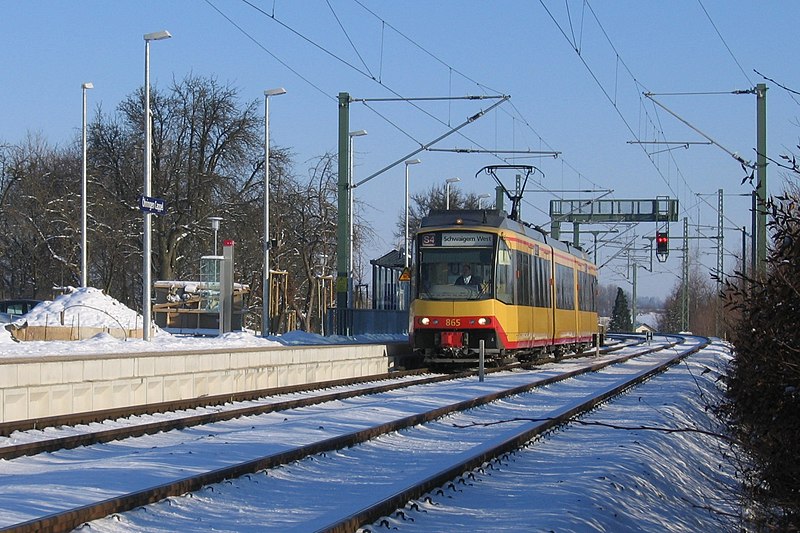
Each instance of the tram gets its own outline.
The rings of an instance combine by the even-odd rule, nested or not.
[[[531,360],[547,355],[559,356],[568,351],[581,351],[591,346],[598,330],[596,303],[597,287],[597,267],[583,251],[551,238],[542,230],[517,220],[516,213],[521,195],[513,195],[511,215],[496,209],[433,211],[424,219],[416,236],[413,297],[410,315],[410,338],[413,349],[424,357],[426,364],[476,363],[482,342],[487,359],[501,361],[512,359]]]

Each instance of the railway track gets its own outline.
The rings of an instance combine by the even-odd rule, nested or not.
[[[283,465],[311,456],[343,449],[403,429],[427,423],[467,410],[489,405],[505,398],[518,397],[535,388],[567,380],[642,356],[644,352],[651,352],[674,346],[674,342],[666,342],[656,348],[641,348],[590,363],[583,363],[568,371],[538,371],[534,374],[510,373],[498,390],[476,396],[473,391],[464,391],[470,397],[432,408],[420,409],[403,417],[393,414],[380,424],[357,428],[345,418],[335,430],[319,428],[316,435],[308,435],[305,443],[286,443],[281,451],[274,451],[244,460],[235,453],[225,460],[201,461],[204,471],[191,475],[183,475],[164,483],[153,483],[151,479],[144,480],[139,490],[113,488],[107,491],[121,493],[111,497],[38,516],[29,516],[24,520],[0,515],[0,524],[6,531],[69,530],[85,522],[200,489],[209,485]],[[553,410],[538,429],[529,428],[518,436],[504,439],[499,450],[483,450],[477,455],[464,452],[459,455],[470,455],[431,476],[410,483],[401,490],[392,489],[392,494],[380,497],[379,501],[334,519],[323,518],[315,527],[329,531],[352,531],[356,527],[405,504],[417,491],[421,494],[469,469],[475,461],[483,462],[492,454],[518,446],[539,432],[552,428],[582,410],[589,409],[616,393],[672,363],[673,358],[689,354],[688,348],[677,355],[659,359],[660,363],[628,380],[615,380],[616,384],[598,395],[570,407]],[[373,397],[358,408],[373,411],[383,409],[392,401],[399,406],[409,403],[408,392],[371,392]],[[213,431],[206,426],[178,439],[185,448],[187,438],[203,439],[198,433]],[[355,409],[343,406],[341,397],[329,407],[318,406],[324,410]],[[181,463],[180,471],[192,471],[202,469],[200,464]],[[236,428],[224,438],[234,441],[242,434]],[[245,415],[238,413],[237,418],[246,417],[244,425],[249,426],[255,414]],[[475,381],[471,380],[471,387],[461,386],[457,389],[476,388]],[[30,509],[20,515],[35,515],[35,509]],[[433,387],[433,383],[428,383],[417,388]],[[492,388],[486,384],[480,384],[479,389]],[[105,489],[94,487],[90,491],[100,492]],[[307,420],[314,415],[298,415]],[[138,447],[150,446],[148,440]],[[170,444],[160,444],[156,446],[169,448]],[[295,416],[287,414],[284,422]],[[396,394],[395,398],[388,398],[388,394]],[[307,529],[310,523],[305,523],[302,529]],[[274,420],[269,431],[274,431]],[[9,496],[0,494],[0,499]]]
[[[376,394],[411,386],[476,376],[477,371],[467,371],[454,374],[429,375],[427,368],[365,377],[335,380],[319,383],[283,387],[114,409],[27,420],[0,423],[0,459],[7,459],[109,442],[134,437],[181,429],[238,418],[297,408],[364,395]],[[501,372],[516,368],[527,368],[532,365],[515,364],[496,368],[487,369],[488,373]],[[601,353],[612,353],[633,342],[628,341],[604,348]],[[280,399],[285,396],[295,396],[291,399]],[[151,419],[165,414],[155,421]]]

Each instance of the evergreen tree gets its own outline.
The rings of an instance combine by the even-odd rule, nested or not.
[[[618,332],[631,332],[633,329],[630,310],[628,304],[627,297],[621,288],[617,288],[617,293],[612,313],[612,317],[609,328],[611,331]]]

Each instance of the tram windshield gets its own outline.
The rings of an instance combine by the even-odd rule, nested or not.
[[[493,252],[492,248],[461,248],[449,247],[434,249],[421,249],[419,255],[418,298],[429,300],[466,300],[487,299],[492,297],[493,285],[492,278]]]

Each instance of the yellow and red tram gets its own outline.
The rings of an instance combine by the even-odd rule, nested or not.
[[[541,231],[510,218],[501,210],[449,210],[432,212],[422,220],[416,239],[414,297],[411,305],[410,328],[412,346],[429,363],[469,363],[477,361],[481,339],[488,358],[505,359],[509,358],[530,359],[546,354],[559,355],[568,350],[580,350],[590,346],[597,331],[596,295],[597,291],[597,269],[583,251],[549,238]]]

